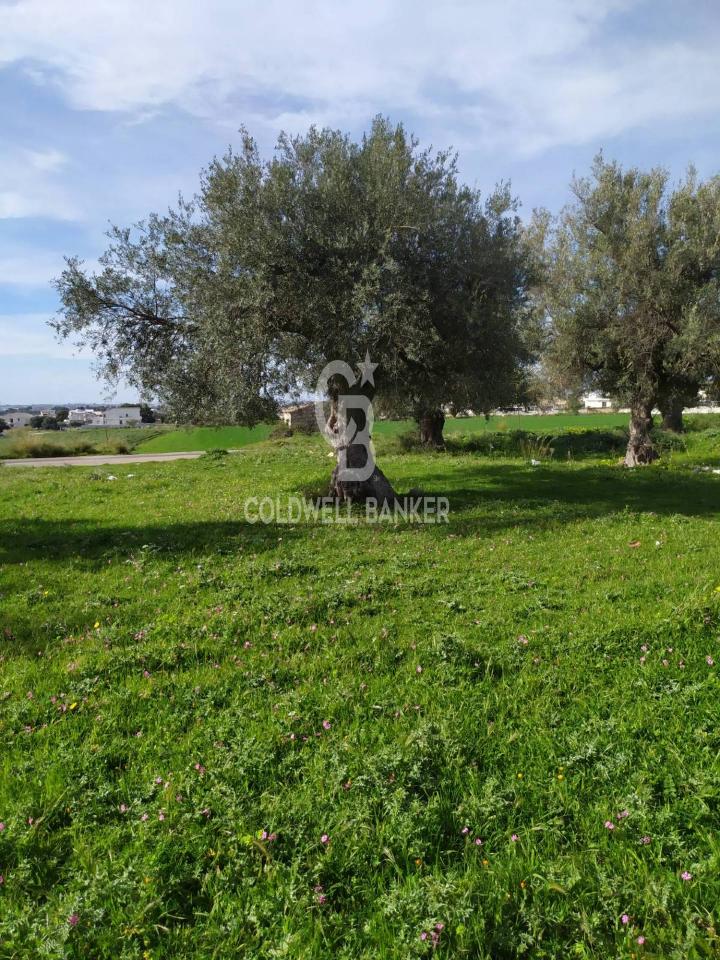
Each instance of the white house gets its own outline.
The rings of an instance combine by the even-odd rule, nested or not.
[[[582,405],[587,410],[611,410],[613,404],[611,399],[602,395],[598,392],[590,392],[581,398]]]
[[[94,418],[102,415],[93,409],[89,408],[77,408],[69,410],[68,422],[73,423],[83,423],[88,424],[93,422]]]
[[[141,423],[140,406],[132,407],[118,407],[106,409],[104,412],[103,422],[105,426],[116,427],[130,426]]]
[[[6,420],[4,421],[12,428],[25,427],[29,425],[31,420],[36,414],[25,411],[9,411],[0,415],[0,418]]]

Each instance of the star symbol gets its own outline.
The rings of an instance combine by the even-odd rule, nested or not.
[[[361,372],[361,386],[368,382],[375,387],[373,373],[379,364],[370,362],[369,352],[366,350],[365,360],[358,365]]]

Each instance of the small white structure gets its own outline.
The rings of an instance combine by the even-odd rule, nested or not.
[[[8,411],[8,412],[0,414],[0,419],[2,419],[12,428],[26,427],[30,425],[30,421],[36,414],[25,411]]]
[[[280,418],[290,429],[302,429],[314,432],[318,430],[315,412],[315,407],[314,403],[308,403],[304,404],[294,404],[281,407]]]
[[[117,427],[132,426],[141,422],[140,406],[132,407],[115,407],[104,410],[103,425],[110,427]]]
[[[610,411],[612,409],[613,403],[611,399],[602,395],[598,392],[590,392],[581,398],[583,407],[587,410],[606,410]]]
[[[71,423],[79,423],[88,424],[92,423],[95,417],[103,415],[91,408],[76,408],[70,410],[67,420]]]

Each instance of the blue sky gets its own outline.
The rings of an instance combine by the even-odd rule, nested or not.
[[[556,211],[567,199],[571,173],[584,173],[598,150],[627,164],[666,166],[678,178],[692,161],[704,177],[720,172],[720,6],[713,0],[679,3],[668,0],[523,0],[444,2],[433,0],[305,0],[171,0],[98,0],[86,5],[53,0],[0,0],[0,404],[136,399],[122,384],[114,393],[92,374],[92,359],[55,340],[46,322],[58,305],[49,281],[61,270],[63,255],[77,254],[92,263],[102,251],[107,222],[127,224],[173,203],[179,191],[193,193],[199,169],[237,139],[237,127],[245,124],[268,152],[281,129],[298,133],[314,123],[360,133],[377,112],[402,121],[427,144],[458,149],[463,177],[487,192],[498,179],[510,179],[527,215],[539,204]]]

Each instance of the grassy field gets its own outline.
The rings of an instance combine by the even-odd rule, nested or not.
[[[260,424],[252,428],[234,426],[218,427],[198,427],[183,429],[175,429],[152,438],[139,445],[138,452],[146,453],[163,452],[175,452],[220,449],[236,449],[268,438],[274,425],[268,424]]]
[[[487,421],[484,417],[446,418],[444,432],[449,435],[461,433],[473,434],[486,432],[523,430],[532,432],[553,434],[571,429],[608,429],[619,426],[626,427],[628,422],[628,414],[601,413],[600,414],[498,415],[493,415]],[[393,436],[415,427],[412,421],[388,421],[376,420],[373,433],[377,436]]]
[[[720,441],[712,432],[643,471],[623,472],[607,456],[545,461],[541,466],[497,456],[403,453],[395,438],[380,439],[381,464],[400,491],[415,487],[450,498],[448,525],[367,524],[360,513],[346,524],[252,525],[243,517],[246,498],[324,492],[331,464],[318,437],[255,445],[234,456],[133,466],[110,482],[106,470],[0,470],[0,958],[209,958],[481,958],[704,958],[718,955],[720,890],[720,476],[700,468],[720,464]]]
[[[72,429],[60,431],[46,431],[31,429],[17,429],[9,431],[0,436],[0,458],[15,458],[80,455],[96,453],[128,453],[144,442],[160,436],[168,428],[163,425],[154,425],[144,428],[102,428]]]

